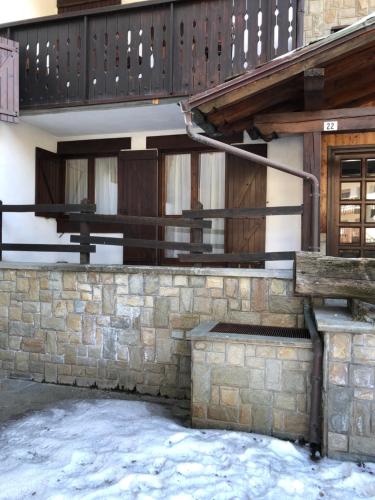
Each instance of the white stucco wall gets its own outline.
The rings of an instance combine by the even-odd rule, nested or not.
[[[21,20],[57,14],[57,0],[12,0],[10,1],[2,0],[0,10],[0,24],[9,22],[13,22]]]
[[[17,125],[0,123],[0,199],[3,203],[24,204],[33,204],[35,200],[35,148],[39,147],[55,152],[58,140],[71,140],[103,138],[110,135],[91,136],[56,137],[41,129],[26,123],[22,121]],[[55,220],[36,217],[32,214],[8,214],[3,215],[3,243],[33,243],[68,244],[70,235],[66,234],[62,235],[57,234]],[[301,231],[300,216],[273,216],[266,219],[266,251],[291,251],[300,249]],[[302,181],[294,177],[268,168],[267,177],[267,206],[297,205],[302,203]],[[301,137],[282,138],[268,143],[268,157],[282,161],[295,168],[302,169],[303,159],[303,142]],[[79,262],[79,254],[72,254],[3,252],[3,259],[7,261],[52,262],[60,261]],[[122,263],[122,248],[97,245],[97,254],[92,254],[91,259],[92,263]],[[132,139],[132,149],[146,149],[146,136],[166,134],[167,135],[184,133],[184,129],[124,134]],[[291,263],[284,262],[267,263],[267,268],[276,268],[283,269],[291,267]]]

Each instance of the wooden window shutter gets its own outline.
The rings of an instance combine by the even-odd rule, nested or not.
[[[36,148],[36,157],[35,200],[35,204],[51,204],[64,203],[65,186],[64,163],[60,156],[54,153],[44,150],[40,148]],[[37,214],[35,215],[41,215],[47,217],[56,217],[56,214]]]
[[[119,214],[135,215],[140,216],[158,216],[158,151],[154,149],[137,151],[133,150],[121,151],[119,157],[118,180],[118,204]],[[157,263],[157,251],[154,249],[140,248],[124,248],[124,263],[129,264],[133,264],[152,265]],[[151,240],[157,240],[157,227],[153,226],[140,226],[130,225],[124,227],[124,233],[127,237]]]
[[[18,42],[13,41],[5,38],[0,37],[0,121],[3,121],[11,123],[17,123],[19,120],[19,55]]]
[[[267,168],[237,157],[232,155],[227,155],[226,170],[226,204],[227,208],[266,208],[267,173]],[[251,252],[265,252],[265,217],[254,219],[227,219],[225,233],[226,237],[226,252],[230,253]],[[241,148],[265,157],[267,156],[267,145],[254,145]]]

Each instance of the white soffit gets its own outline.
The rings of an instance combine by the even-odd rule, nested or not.
[[[125,105],[113,107],[85,107],[35,112],[27,112],[21,113],[23,121],[44,130],[49,133],[58,137],[103,134],[118,134],[148,131],[170,130],[184,128],[184,122],[183,115],[176,101],[163,104],[157,104]]]

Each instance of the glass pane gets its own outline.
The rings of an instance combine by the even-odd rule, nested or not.
[[[83,199],[87,199],[88,195],[88,159],[70,159],[66,161],[66,168],[65,191],[65,201],[69,204],[79,204]]]
[[[356,258],[360,257],[360,250],[339,250],[339,255],[340,257],[351,258]]]
[[[166,185],[166,198],[165,215],[180,215],[183,210],[191,208],[191,154],[180,154],[178,155],[167,155],[165,159]]]
[[[108,157],[104,158],[95,158],[95,194],[96,212],[100,214],[117,214],[118,183],[117,178],[118,168],[117,161],[117,157]]]
[[[199,196],[199,200],[203,205],[203,209],[216,209],[225,208],[225,153],[202,153],[200,156],[200,173]],[[213,245],[213,253],[224,253],[224,219],[212,219],[212,229],[204,229],[203,238],[203,242]]]
[[[361,206],[359,205],[341,205],[340,208],[340,222],[353,223],[357,223],[361,221]]]
[[[359,182],[342,182],[341,185],[341,200],[358,200],[360,199],[361,191],[361,183]]]
[[[369,200],[375,200],[375,182],[367,182],[366,185],[366,199]]]
[[[342,160],[341,163],[341,176],[344,177],[360,177],[361,175],[361,160],[359,159],[350,159],[348,160]]]
[[[366,228],[365,231],[365,242],[368,244],[375,244],[375,227],[373,228]]]
[[[366,222],[371,223],[375,223],[375,205],[367,205],[366,208]]]
[[[171,227],[167,226],[165,229],[165,241],[179,242],[183,242],[190,243],[190,232],[189,228]],[[165,250],[165,257],[170,258],[177,258],[178,254],[187,253],[186,251],[176,250]]]
[[[349,227],[343,228],[344,227],[340,228],[340,244],[359,244],[360,242],[360,228],[353,228]]]
[[[367,159],[367,176],[375,177],[375,158],[371,158],[373,159]]]

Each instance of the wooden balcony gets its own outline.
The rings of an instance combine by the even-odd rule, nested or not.
[[[205,90],[293,49],[301,43],[303,26],[302,0],[181,0],[152,1],[35,19],[0,26],[0,35],[18,41],[20,45],[20,109],[35,109],[142,100],[190,95]]]

